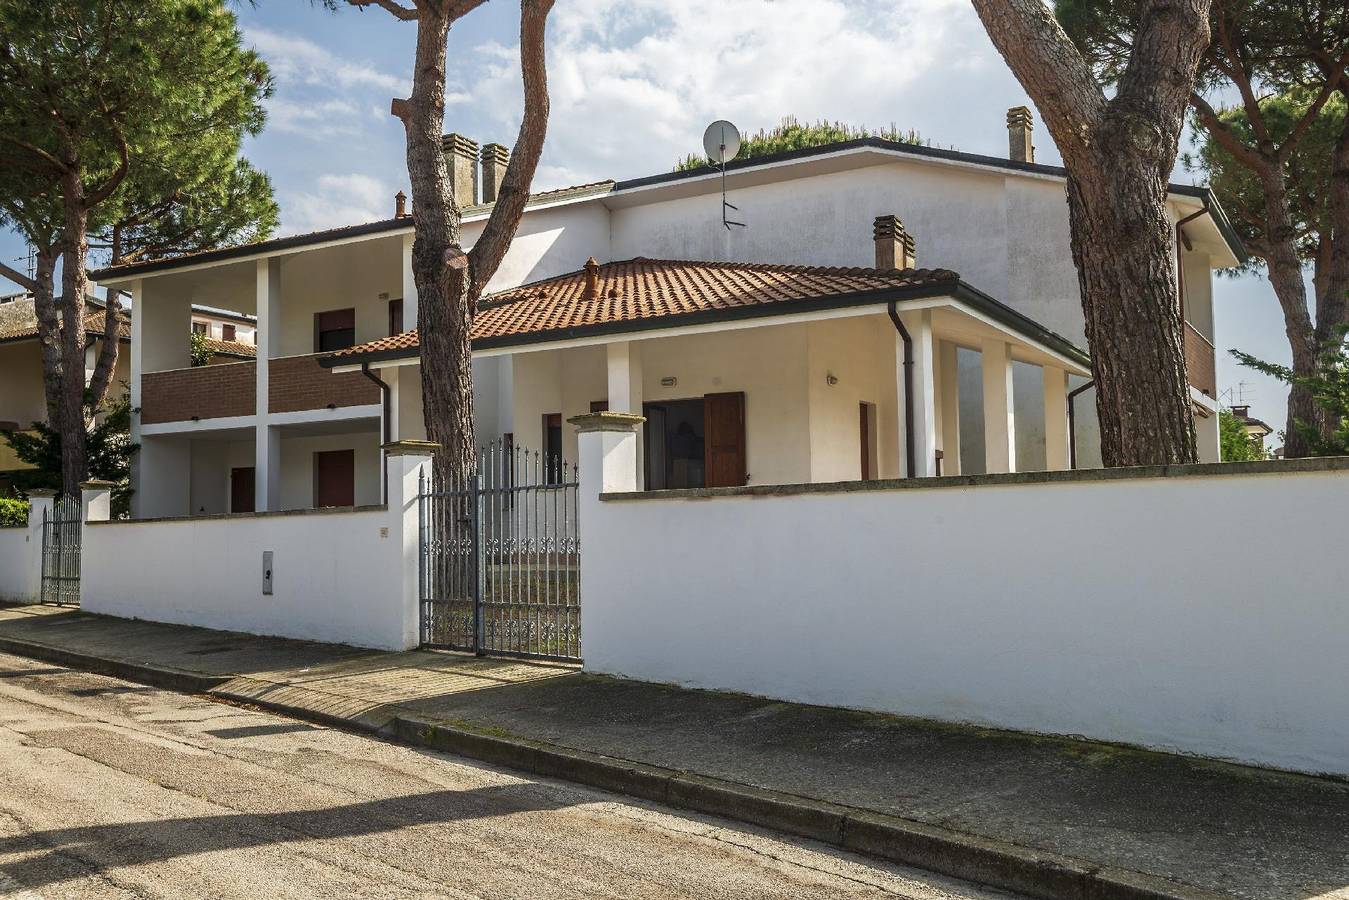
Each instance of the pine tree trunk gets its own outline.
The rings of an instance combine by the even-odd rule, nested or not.
[[[1202,53],[1208,45],[1210,0],[1141,0],[1133,51],[1112,98],[1104,97],[1091,70],[1042,0],[971,0],[989,36],[1043,116],[1068,168],[1068,196],[1072,241],[1095,376],[1103,460],[1109,466],[1196,462],[1197,444],[1184,359],[1171,222],[1166,211],[1167,178],[1175,162],[1184,115]]]
[[[62,177],[65,211],[61,309],[62,314],[61,345],[63,377],[60,396],[59,424],[62,464],[62,492],[67,496],[79,496],[79,485],[86,477],[85,369],[86,332],[84,327],[87,251],[87,218],[84,189],[76,167],[72,165],[70,171]]]
[[[54,279],[56,256],[40,250],[36,255],[34,301],[42,363],[42,369],[47,426],[59,432],[63,373],[60,327],[60,316],[56,305]]]
[[[1103,460],[1110,466],[1149,465],[1197,461],[1197,446],[1182,339],[1183,329],[1176,290],[1174,252],[1168,237],[1171,227],[1165,206],[1165,185],[1157,178],[1155,161],[1122,152],[1113,154],[1090,183],[1069,175],[1068,186],[1073,256],[1079,272],[1087,339],[1092,350]]]

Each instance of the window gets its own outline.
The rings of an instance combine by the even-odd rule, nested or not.
[[[589,410],[592,413],[603,412],[608,411],[609,407],[607,400],[600,400],[596,401],[590,401]]]
[[[347,348],[355,345],[354,308],[349,308],[317,313],[315,315],[315,352],[328,352]]]
[[[235,341],[237,332],[236,326],[232,324],[222,324],[221,339],[225,341]]]
[[[543,415],[543,436],[545,473],[547,483],[556,484],[563,482],[562,422],[560,413]]]
[[[354,492],[355,480],[354,449],[315,452],[313,456],[314,508],[355,506]]]
[[[194,322],[192,324],[192,330],[194,334],[207,335],[209,327],[207,323],[203,322]]]
[[[707,394],[702,398],[662,401],[644,404],[646,488],[650,490],[732,486],[746,485],[745,400],[743,392]]]
[[[401,334],[404,330],[403,305],[403,299],[396,299],[390,300],[388,304],[388,332],[389,336]]]

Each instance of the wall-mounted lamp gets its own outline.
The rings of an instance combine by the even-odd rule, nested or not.
[[[827,385],[832,386],[837,384],[839,380],[835,375],[831,373],[826,373],[826,381]]]
[[[665,387],[672,387],[677,385],[677,378],[673,376],[665,376],[660,379],[660,384]]]

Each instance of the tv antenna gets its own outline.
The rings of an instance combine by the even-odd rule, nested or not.
[[[704,133],[703,146],[708,157],[721,173],[722,203],[722,218],[724,227],[730,231],[733,226],[746,227],[745,223],[728,219],[727,209],[739,212],[738,207],[728,202],[726,194],[726,163],[735,158],[741,148],[741,139],[738,129],[730,121],[718,120],[710,124]]]

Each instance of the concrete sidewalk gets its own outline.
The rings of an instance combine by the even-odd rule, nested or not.
[[[1087,742],[1017,734],[581,675],[574,667],[423,652],[395,654],[108,618],[52,608],[0,607],[0,650],[94,671],[259,705],[431,747],[778,829],[1045,898],[1239,897],[1349,899],[1349,784]]]

